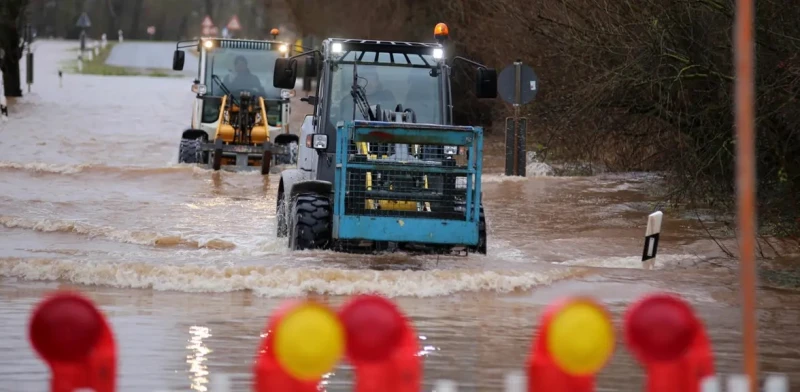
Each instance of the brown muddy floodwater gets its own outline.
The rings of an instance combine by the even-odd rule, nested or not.
[[[537,176],[519,180],[500,176],[499,144],[490,142],[484,186],[489,226],[489,255],[464,257],[356,256],[321,252],[290,253],[274,235],[277,176],[218,173],[176,164],[179,134],[189,121],[191,99],[190,79],[67,75],[58,87],[57,69],[76,42],[38,42],[35,91],[12,106],[12,121],[0,125],[0,313],[0,391],[46,391],[49,372],[28,346],[27,329],[29,313],[44,293],[61,288],[75,288],[89,295],[110,318],[120,349],[120,391],[207,391],[209,374],[232,373],[235,391],[249,391],[249,374],[260,333],[270,312],[287,297],[313,295],[338,305],[350,294],[376,291],[393,297],[414,322],[425,350],[426,391],[437,378],[455,379],[464,391],[500,391],[504,372],[522,368],[539,312],[552,300],[572,293],[588,293],[606,302],[618,321],[627,304],[648,292],[676,291],[692,302],[709,329],[720,373],[738,372],[741,366],[739,299],[735,263],[708,260],[721,255],[690,214],[666,212],[656,270],[643,270],[639,261],[647,215],[655,209],[657,177],[643,174],[607,175],[576,178]],[[759,296],[761,370],[789,374],[794,389],[800,386],[800,296],[791,292],[761,289]],[[600,375],[598,390],[641,391],[642,372],[620,344],[612,362]],[[348,391],[349,369],[339,368],[330,379],[329,390]]]

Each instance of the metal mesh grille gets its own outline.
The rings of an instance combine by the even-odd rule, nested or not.
[[[346,192],[344,213],[348,215],[381,216],[400,216],[422,218],[462,220],[466,219],[465,207],[467,192],[467,176],[474,185],[474,174],[468,174],[467,147],[457,146],[355,142],[351,141],[348,146],[347,155]]]

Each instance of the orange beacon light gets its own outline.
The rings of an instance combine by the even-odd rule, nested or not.
[[[441,41],[445,39],[449,36],[449,31],[448,26],[444,23],[439,23],[435,26],[434,31],[434,36],[437,40]]]

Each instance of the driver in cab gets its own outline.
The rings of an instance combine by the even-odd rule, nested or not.
[[[261,95],[265,95],[265,92],[258,77],[250,72],[246,58],[240,55],[235,58],[234,64],[235,68],[233,72],[227,75],[224,80],[224,83],[231,92],[237,93],[244,90]]]
[[[359,85],[364,88],[368,104],[374,109],[375,105],[380,105],[382,110],[394,110],[396,103],[396,99],[393,93],[383,85],[374,66],[356,68],[359,80]],[[354,104],[353,98],[350,92],[350,85],[348,85],[348,92],[344,93],[339,102],[339,119],[347,119],[351,118],[353,112]],[[361,117],[357,108],[356,113],[357,118]]]

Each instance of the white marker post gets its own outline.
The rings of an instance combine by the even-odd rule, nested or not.
[[[81,54],[78,58],[77,66],[79,74],[83,72],[83,59]]]
[[[7,101],[3,91],[1,89],[0,91],[0,118],[3,122],[8,121],[8,110]]]
[[[106,48],[107,44],[107,36],[104,32],[101,36],[101,48],[104,49]]]
[[[118,39],[121,44],[123,41],[123,32],[120,28],[120,30],[118,30]]]
[[[450,380],[437,380],[434,385],[433,392],[458,392],[457,382]]]
[[[645,237],[644,246],[642,257],[643,268],[648,269],[648,270],[653,268],[655,264],[655,260],[658,248],[659,238],[663,214],[660,210],[649,215],[648,220]]]
[[[59,87],[62,88],[63,86],[63,74],[62,70],[60,70],[58,71],[59,83]]]

